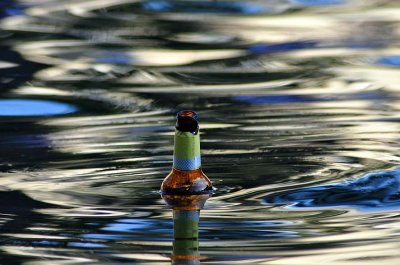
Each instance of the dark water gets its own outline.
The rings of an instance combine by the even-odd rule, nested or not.
[[[198,112],[202,130],[203,169],[219,189],[202,212],[200,227],[200,250],[203,264],[400,264],[400,114],[400,4],[393,0],[346,1],[342,0],[209,1],[67,0],[2,0],[0,4],[0,138],[0,264],[169,264],[172,247],[172,213],[160,198],[158,191],[161,182],[171,168],[174,115],[180,109],[193,109]]]

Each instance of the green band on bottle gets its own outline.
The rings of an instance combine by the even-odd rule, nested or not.
[[[174,147],[174,155],[176,158],[183,159],[194,159],[195,157],[200,156],[200,138],[199,133],[195,134],[193,134],[189,132],[182,132],[178,130],[176,130],[174,140],[175,140]]]

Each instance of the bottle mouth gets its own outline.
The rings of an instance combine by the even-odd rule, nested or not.
[[[177,116],[176,129],[183,132],[190,132],[194,134],[197,134],[199,128],[197,118],[198,117],[196,112],[189,110],[184,110],[179,112],[178,111]]]

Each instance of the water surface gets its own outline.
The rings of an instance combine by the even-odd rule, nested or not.
[[[172,247],[172,213],[158,195],[159,185],[171,168],[175,112],[182,109],[193,109],[198,112],[201,128],[203,168],[218,190],[203,209],[200,225],[200,249],[203,264],[399,264],[400,165],[400,71],[400,7],[397,1],[319,0],[234,1],[102,0],[73,1],[69,0],[3,0],[0,6],[0,121],[0,200],[0,264],[169,264]]]

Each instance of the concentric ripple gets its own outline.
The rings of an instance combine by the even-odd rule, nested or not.
[[[265,198],[265,202],[273,204],[290,204],[290,207],[298,208],[307,207],[350,207],[362,210],[369,211],[396,209],[400,208],[400,169],[395,170],[371,173],[361,177],[343,182],[317,186],[313,186],[291,191],[283,194],[271,195]]]
[[[175,112],[193,108],[198,114],[201,127],[203,169],[218,189],[201,213],[200,232],[201,264],[377,264],[399,264],[399,219],[400,110],[399,39],[400,7],[397,1],[319,0],[236,1],[126,0],[6,0],[0,3],[1,52],[0,57],[0,138],[0,200],[1,264],[169,264],[172,248],[172,214],[158,194],[161,181],[171,169]]]

